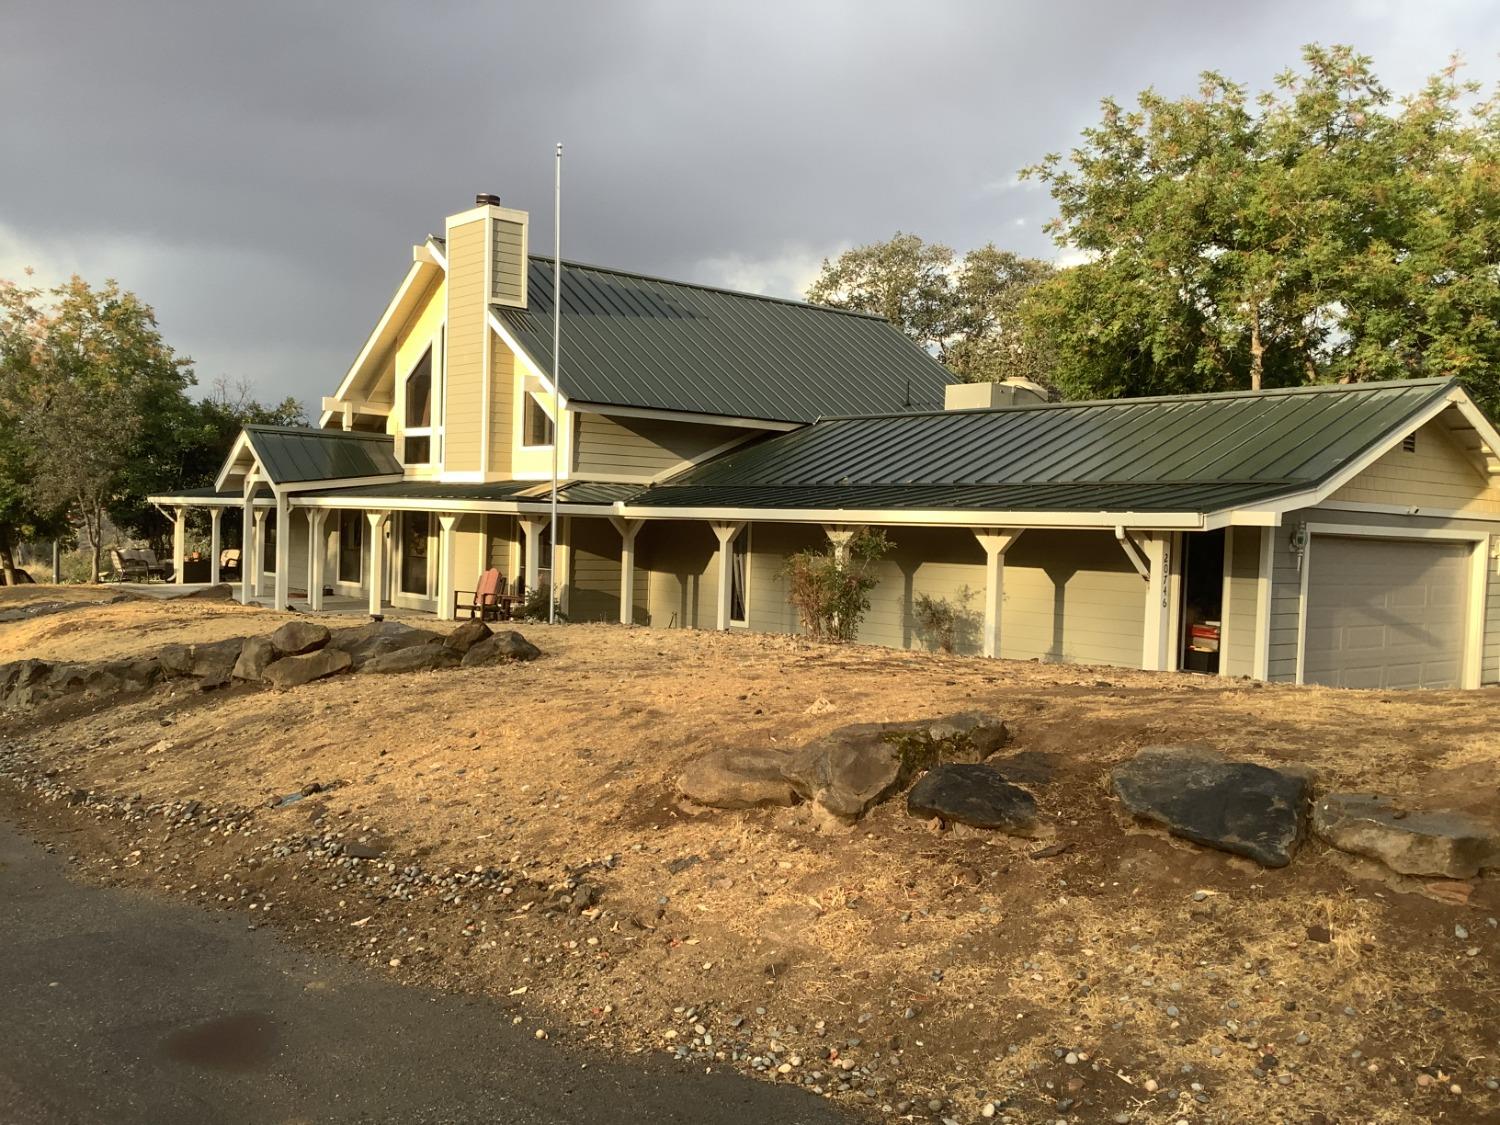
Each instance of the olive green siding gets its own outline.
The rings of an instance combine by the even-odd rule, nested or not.
[[[1234,527],[1227,530],[1225,600],[1221,613],[1224,645],[1221,649],[1220,668],[1223,674],[1233,676],[1252,676],[1254,671],[1255,638],[1258,614],[1260,548],[1263,529],[1254,527]]]
[[[620,618],[621,535],[607,519],[574,516],[569,520],[570,559],[567,613],[570,620],[619,622]],[[637,564],[633,584],[633,619],[635,624],[649,624],[650,575]],[[637,554],[639,560],[640,540],[645,531],[638,533]]]
[[[574,474],[581,479],[593,477],[622,478],[648,481],[663,473],[677,468],[738,437],[749,437],[749,431],[737,428],[633,417],[615,417],[593,413],[582,413],[578,419]]]
[[[646,523],[637,541],[638,564],[649,567],[649,601],[652,627],[716,628],[717,564],[717,541],[708,523],[696,521],[654,521]]]
[[[481,468],[484,355],[491,333],[486,320],[484,261],[485,222],[477,220],[448,230],[448,312],[443,457],[446,470],[471,473]]]

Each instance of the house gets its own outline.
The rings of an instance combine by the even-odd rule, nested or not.
[[[930,644],[915,606],[922,594],[953,611],[958,651],[1356,687],[1473,687],[1500,681],[1500,433],[1454,381],[1428,380],[1080,403],[1048,403],[1026,385],[954,385],[943,368],[880,318],[568,262],[562,268],[560,396],[552,389],[553,262],[528,255],[528,216],[484,195],[414,249],[411,267],[313,428],[247,427],[210,488],[152,498],[176,509],[179,541],[188,507],[210,509],[216,544],[224,510],[241,520],[246,551],[241,596],[322,607],[323,590],[452,617],[455,591],[491,564],[529,589],[555,588],[569,618],[671,627],[797,631],[782,568],[791,553],[839,542],[856,526],[881,527],[891,541],[859,640],[904,648]],[[555,559],[548,530],[554,454],[560,480]]]

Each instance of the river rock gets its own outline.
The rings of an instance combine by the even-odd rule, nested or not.
[[[462,655],[467,653],[474,645],[492,636],[492,631],[484,621],[474,618],[461,624],[450,633],[444,641],[444,645]]]
[[[348,653],[337,649],[330,649],[325,647],[308,653],[284,657],[269,665],[264,671],[264,679],[275,687],[284,689],[300,685],[347,670],[352,662]]]
[[[947,824],[960,824],[1027,837],[1035,835],[1037,828],[1037,805],[1031,794],[1010,782],[997,770],[987,765],[974,763],[950,763],[937,766],[922,776],[907,795],[908,815],[925,819],[939,818]]]
[[[410,646],[369,658],[362,663],[359,669],[361,674],[395,674],[448,669],[459,666],[462,659],[457,652],[440,644],[422,644]]]
[[[797,792],[782,773],[789,755],[782,751],[766,749],[721,748],[707,754],[691,763],[678,779],[677,786],[682,795],[695,803],[715,808],[738,809],[762,806],[789,806],[798,802]]]
[[[1313,834],[1336,849],[1377,860],[1400,874],[1465,879],[1474,877],[1484,868],[1500,866],[1500,826],[1459,811],[1409,809],[1390,796],[1341,792],[1328,794],[1315,803],[1312,820]]]
[[[521,633],[506,629],[476,643],[463,655],[463,667],[473,667],[505,662],[534,660],[541,655],[541,650],[525,639]]]
[[[299,620],[292,620],[283,624],[270,635],[270,643],[281,656],[299,655],[318,650],[326,646],[332,637],[327,627],[317,623]]]
[[[262,680],[266,668],[279,657],[269,636],[247,638],[232,669],[232,678],[250,681]]]
[[[1288,865],[1306,830],[1309,780],[1306,774],[1239,761],[1229,761],[1214,751],[1192,747],[1158,746],[1144,748],[1130,761],[1118,766],[1112,773],[1113,789],[1125,807],[1138,817],[1163,825],[1172,834],[1212,848],[1248,857],[1270,868]]]
[[[800,795],[847,822],[857,819],[895,787],[902,771],[901,750],[888,739],[888,729],[873,724],[846,728],[792,753],[783,768],[783,775]]]

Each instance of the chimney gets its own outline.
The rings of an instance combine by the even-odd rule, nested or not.
[[[491,193],[477,193],[475,199],[475,207],[491,206],[500,207],[500,199],[498,195]]]
[[[463,274],[469,266],[477,270],[472,279],[482,278],[481,295],[484,303],[519,308],[527,306],[527,239],[528,217],[526,212],[501,206],[499,196],[492,193],[476,193],[474,208],[449,217],[445,227],[450,249],[450,281],[457,280],[462,288],[473,284],[453,277],[455,272]],[[454,268],[454,237],[457,239],[458,270]]]
[[[1032,381],[1020,377],[996,382],[964,383],[949,384],[945,392],[945,410],[987,409],[1043,403],[1048,401],[1047,389]]]

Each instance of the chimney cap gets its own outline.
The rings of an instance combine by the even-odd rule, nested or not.
[[[500,198],[497,194],[491,193],[477,193],[475,199],[475,206],[500,206]]]

